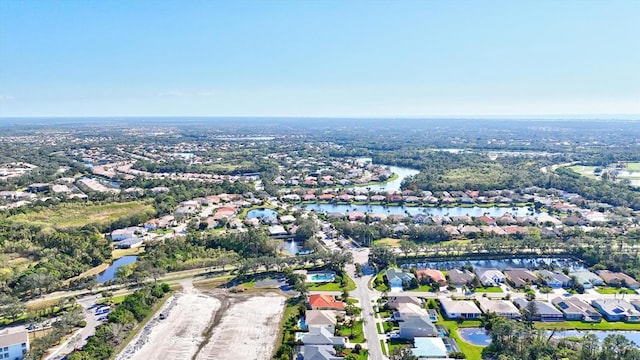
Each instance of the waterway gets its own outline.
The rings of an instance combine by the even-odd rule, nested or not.
[[[589,331],[568,330],[564,331],[556,331],[553,336],[557,339],[568,337],[581,337],[589,333],[593,334],[601,341],[605,339],[608,335],[623,335],[629,340],[636,344],[636,348],[640,343],[640,331],[618,331],[596,330]],[[487,331],[481,328],[461,328],[457,330],[461,338],[467,342],[475,345],[486,346],[491,343],[491,337],[487,332]],[[551,335],[552,331],[547,331],[547,335]]]
[[[104,271],[99,274],[98,273],[97,282],[100,283],[112,280],[115,278],[117,271],[121,266],[131,264],[137,261],[137,255],[127,255],[129,256],[124,256],[116,260]]]
[[[355,211],[365,213],[391,215],[409,215],[413,216],[421,214],[431,216],[463,216],[465,215],[475,217],[486,215],[493,217],[499,217],[507,213],[517,216],[529,216],[536,217],[540,215],[530,210],[530,208],[522,206],[512,208],[512,207],[427,207],[392,206],[378,205],[333,204],[328,204],[312,203],[302,205],[306,210],[310,210],[325,214],[335,212],[339,212],[345,214]]]

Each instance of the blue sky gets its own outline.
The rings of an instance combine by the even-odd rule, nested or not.
[[[529,114],[640,114],[640,1],[444,1],[191,1],[113,1],[36,1],[0,0],[0,116],[383,116],[443,116]]]

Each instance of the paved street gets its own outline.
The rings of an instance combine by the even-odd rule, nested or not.
[[[60,359],[71,352],[76,348],[82,348],[86,343],[88,338],[94,334],[96,328],[101,322],[96,319],[98,318],[94,313],[94,306],[96,302],[102,296],[96,295],[80,298],[77,302],[82,306],[83,310],[84,320],[87,322],[86,326],[80,329],[71,336],[64,342],[60,346],[56,347],[50,355],[44,358],[46,360],[50,360]]]
[[[350,264],[345,267],[347,272],[352,278],[356,284],[356,289],[349,294],[353,297],[355,297],[359,300],[362,311],[362,316],[364,320],[363,330],[369,352],[369,359],[374,360],[383,360],[387,358],[382,354],[380,344],[380,337],[377,331],[375,319],[373,315],[373,309],[371,301],[376,299],[380,296],[377,291],[373,291],[368,288],[368,283],[372,277],[371,275],[366,275],[358,278],[355,273],[355,266]],[[354,262],[364,264],[368,262],[369,249],[357,249],[352,251],[354,258]]]

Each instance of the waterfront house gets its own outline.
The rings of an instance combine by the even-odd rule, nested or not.
[[[640,322],[640,313],[633,305],[626,301],[619,299],[604,299],[602,300],[596,300],[592,301],[592,306],[600,312],[607,321]]]
[[[569,298],[557,297],[551,302],[563,312],[565,319],[570,320],[579,320],[587,322],[600,322],[603,316],[591,306],[577,297],[574,296]]]
[[[518,319],[522,316],[520,312],[513,303],[505,300],[492,300],[485,298],[479,298],[478,301],[479,306],[483,313],[488,314],[494,313],[496,315],[511,319]]]
[[[474,302],[470,301],[462,301],[452,300],[447,298],[441,300],[441,307],[444,312],[444,315],[449,319],[456,319],[460,318],[467,319],[476,319],[480,317],[482,313],[480,309],[476,306]]]
[[[553,304],[541,301],[534,300],[536,311],[532,320],[547,322],[552,321],[562,321],[564,317],[563,313],[559,310],[553,306]],[[526,309],[529,303],[530,302],[523,298],[518,298],[513,302],[521,309]]]

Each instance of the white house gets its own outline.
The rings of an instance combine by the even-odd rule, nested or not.
[[[29,350],[29,339],[28,332],[22,328],[7,328],[7,329],[0,331],[0,359],[22,360],[24,356]]]
[[[486,269],[476,269],[476,274],[480,281],[484,286],[499,286],[500,283],[505,283],[506,279],[505,275],[500,271],[496,269],[492,268]]]
[[[474,302],[470,301],[462,301],[447,299],[441,299],[441,306],[447,318],[452,319],[456,319],[460,318],[467,319],[475,319],[480,317],[482,313],[480,309],[476,306]]]

